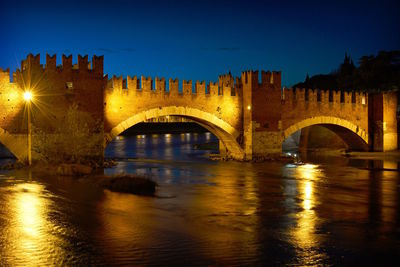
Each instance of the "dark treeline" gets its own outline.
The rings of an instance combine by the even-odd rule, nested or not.
[[[346,54],[343,62],[338,69],[328,74],[319,74],[311,77],[307,74],[305,81],[295,84],[292,88],[310,88],[344,90],[348,91],[359,90],[373,92],[398,90],[400,87],[400,50],[395,51],[381,51],[375,56],[373,55],[361,57],[358,62],[358,67],[354,64],[352,59]]]

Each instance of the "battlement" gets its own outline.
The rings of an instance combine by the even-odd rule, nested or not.
[[[206,90],[206,88],[205,81],[196,81],[195,86],[195,90],[196,94],[200,92],[204,92],[207,93]]]
[[[253,85],[258,84],[258,71],[253,71],[249,70],[251,71],[246,71],[242,72],[241,77],[242,84],[247,85]]]
[[[192,80],[188,80],[188,81],[183,80],[182,83],[182,90],[183,94],[192,94],[193,92]]]
[[[165,78],[161,78],[161,79],[157,77],[156,76],[155,83],[155,90],[165,92],[166,90],[166,83]]]
[[[243,71],[241,77],[241,83],[247,85],[249,85],[253,87],[257,86],[258,88],[265,89],[274,89],[281,88],[281,72],[279,71],[261,71],[261,80],[259,80],[260,76],[258,71]]]
[[[268,72],[262,71],[261,74],[261,82],[262,86],[275,85],[280,88],[281,80],[281,72],[279,71],[266,71]]]
[[[5,70],[4,71],[1,67],[0,69],[0,83],[10,83],[10,69],[8,68]]]
[[[368,94],[364,92],[360,92],[350,91],[350,92],[339,90],[325,90],[315,89],[297,88],[291,89],[284,89],[282,96],[282,100],[288,103],[310,103],[317,102],[324,103],[347,104],[358,104],[367,105]]]
[[[242,73],[241,77],[233,77],[230,73],[218,76],[218,82],[213,82],[211,81],[207,84],[203,81],[182,80],[181,85],[177,78],[173,79],[169,78],[167,83],[165,78],[154,78],[142,76],[140,78],[136,76],[127,76],[126,80],[121,77],[113,76],[107,84],[108,89],[120,90],[124,89],[128,90],[162,92],[174,94],[205,94],[209,96],[219,95],[220,96],[242,96],[243,85],[249,86],[253,88],[262,89],[264,88],[270,90],[280,89],[281,79],[281,71],[262,71],[260,83],[259,82],[259,71],[247,71]],[[182,86],[180,91],[180,85]]]
[[[24,70],[30,68],[34,66],[36,67],[40,67],[40,54],[34,55],[30,53],[27,57],[26,59],[21,61],[21,70]]]
[[[180,86],[180,81],[176,78],[174,79],[168,78],[168,88],[165,77],[159,78],[156,76],[154,80],[150,77],[141,76],[139,79],[137,76],[129,76],[125,79],[121,76],[118,77],[114,75],[107,83],[107,89],[118,91],[124,90],[129,91],[151,91],[155,93],[162,92],[172,94],[176,94],[195,95],[199,94],[212,95],[219,95],[236,96],[234,78],[229,74],[220,76],[218,82],[210,82],[206,85],[205,81],[198,81],[194,82],[191,80],[182,80],[182,90],[179,90]],[[236,78],[236,85],[241,86],[240,79]]]
[[[233,76],[229,73],[230,74],[220,75],[218,81],[220,87],[233,87],[234,85],[234,80]]]
[[[53,55],[46,54],[46,62],[44,66],[40,64],[40,54],[35,55],[29,54],[26,59],[21,61],[21,71],[34,67],[43,69],[45,71],[56,71],[60,72],[65,71],[70,71],[73,69],[76,71],[82,71],[84,72],[89,71],[98,75],[103,75],[103,63],[104,57],[94,55],[90,63],[88,59],[88,55],[83,56],[78,54],[77,62],[79,62],[75,65],[73,65],[72,60],[72,55],[67,56],[63,54],[62,57],[62,64],[57,66],[57,58],[55,54]]]
[[[48,54],[46,54],[46,68],[48,69],[55,70],[57,66],[56,61],[56,55],[51,56]]]

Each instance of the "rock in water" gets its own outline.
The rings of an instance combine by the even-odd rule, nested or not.
[[[117,192],[129,193],[143,195],[154,195],[157,184],[153,181],[147,178],[138,176],[130,175],[120,175],[118,176],[112,177],[105,179],[102,183],[103,187],[112,191]]]

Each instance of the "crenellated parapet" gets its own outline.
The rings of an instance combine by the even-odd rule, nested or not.
[[[152,86],[152,78],[150,77],[141,76],[141,90],[144,91],[151,91],[153,89]]]
[[[21,70],[24,70],[31,67],[40,67],[40,54],[35,55],[31,54],[29,54],[26,59],[21,61]]]
[[[182,83],[182,93],[185,94],[190,95],[188,94],[193,94],[192,80],[187,80],[189,81],[183,80]]]
[[[281,88],[281,72],[279,71],[266,71],[268,72],[262,71],[261,74],[261,87],[266,88],[273,88],[271,89],[277,88]]]
[[[196,81],[195,85],[195,89],[194,89],[196,94],[198,94],[200,92],[206,92],[206,90],[205,81]]]
[[[168,83],[169,88],[168,92],[172,94],[178,94],[179,90],[179,81],[176,77],[175,79],[170,78],[168,79],[169,83]]]
[[[156,77],[155,80],[155,89],[156,91],[165,92],[166,90],[166,83],[165,78],[160,78]]]
[[[72,70],[74,74],[85,73],[93,74],[97,76],[103,76],[103,56],[98,56],[94,55],[90,63],[88,59],[88,55],[83,56],[78,54],[77,60],[77,64],[73,64],[72,55],[67,56],[63,54],[62,57],[62,65],[57,65],[56,55],[52,55],[46,54],[46,63],[43,65],[40,64],[40,54],[35,55],[29,54],[26,59],[21,61],[21,69],[18,71],[22,72],[28,69],[40,69],[45,72],[49,72],[51,73],[55,72],[61,74],[72,75]]]
[[[282,99],[285,104],[308,104],[312,103],[329,104],[349,104],[356,105],[354,104],[368,105],[368,95],[366,92],[354,91],[332,90],[309,89],[303,88],[286,88],[283,90]]]
[[[197,96],[195,95],[215,96],[234,97],[241,96],[241,91],[242,87],[241,80],[238,78],[234,79],[230,74],[219,76],[218,82],[213,82],[211,81],[207,84],[203,81],[182,80],[182,83],[176,77],[175,79],[169,78],[168,81],[163,77],[162,78],[156,77],[154,78],[142,76],[127,76],[125,80],[122,76],[114,76],[106,82],[106,86],[105,89],[110,92],[119,93],[121,92],[129,95],[148,91],[156,94],[179,95],[190,95]]]
[[[2,84],[6,84],[10,83],[10,69],[8,68],[5,70],[4,71],[1,67],[0,69],[0,83]]]

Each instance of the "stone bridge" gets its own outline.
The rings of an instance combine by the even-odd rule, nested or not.
[[[17,158],[24,160],[27,156],[27,138],[26,107],[22,96],[24,91],[31,90],[35,97],[32,110],[34,126],[38,128],[48,130],[65,117],[66,110],[73,103],[78,104],[79,109],[104,122],[104,144],[106,145],[122,132],[135,124],[159,117],[170,116],[180,116],[196,122],[220,138],[220,153],[235,159],[249,159],[281,154],[283,140],[295,132],[309,126],[321,125],[335,132],[353,149],[381,151],[397,149],[397,120],[396,116],[397,98],[393,93],[370,94],[329,90],[281,89],[281,72],[247,71],[242,73],[240,77],[234,78],[230,74],[219,76],[218,82],[212,83],[185,81],[180,82],[176,79],[166,79],[139,77],[113,77],[109,80],[107,75],[103,75],[103,57],[94,56],[90,63],[87,56],[78,56],[77,64],[73,64],[72,57],[62,56],[62,64],[57,66],[56,57],[47,55],[45,64],[41,64],[39,55],[29,55],[21,64],[21,69],[16,70],[11,83],[9,71],[0,70],[0,140]]]

